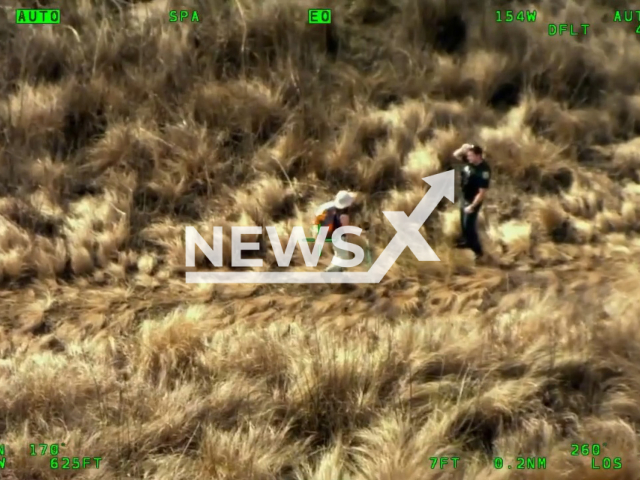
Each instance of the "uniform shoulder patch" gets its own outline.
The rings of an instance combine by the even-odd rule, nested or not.
[[[482,173],[482,177],[485,179],[489,179],[490,177],[490,173],[489,171],[485,171]]]

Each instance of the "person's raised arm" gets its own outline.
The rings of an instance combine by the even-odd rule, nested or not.
[[[453,156],[458,160],[463,160],[468,152],[472,147],[472,145],[465,143],[460,148],[455,151],[454,150]]]

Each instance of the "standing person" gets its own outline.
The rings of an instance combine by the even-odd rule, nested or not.
[[[470,248],[475,254],[477,259],[482,258],[484,253],[477,230],[477,218],[486,196],[486,192],[490,186],[491,170],[483,155],[483,150],[479,145],[465,144],[453,153],[458,160],[466,160],[467,163],[462,170],[462,198],[460,204],[460,212],[462,239],[457,248]]]
[[[327,238],[331,238],[332,233],[337,229],[343,226],[348,226],[350,221],[349,214],[349,210],[355,199],[355,195],[346,191],[340,191],[332,201],[327,202],[320,206],[316,212],[316,219],[315,223],[316,227],[328,226],[329,230],[327,234]],[[346,251],[340,249],[333,245],[333,250],[336,257],[343,259],[348,259],[349,257]],[[332,264],[324,270],[330,272],[341,272],[345,268]]]

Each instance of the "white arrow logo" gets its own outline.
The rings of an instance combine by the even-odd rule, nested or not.
[[[404,212],[390,211],[383,212],[394,227],[397,233],[370,269],[366,272],[199,272],[186,272],[186,283],[229,283],[238,284],[242,283],[255,284],[280,283],[302,284],[333,283],[379,283],[406,247],[409,247],[419,261],[441,261],[431,247],[420,233],[419,230],[443,197],[454,203],[455,180],[454,169],[422,179],[432,187],[421,200],[409,217]]]

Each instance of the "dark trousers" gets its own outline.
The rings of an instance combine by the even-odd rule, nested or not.
[[[481,205],[476,208],[472,213],[466,213],[464,210],[471,202],[460,201],[460,213],[462,240],[460,247],[470,249],[479,257],[483,255],[483,250],[479,240],[479,237],[477,229],[477,219]]]

